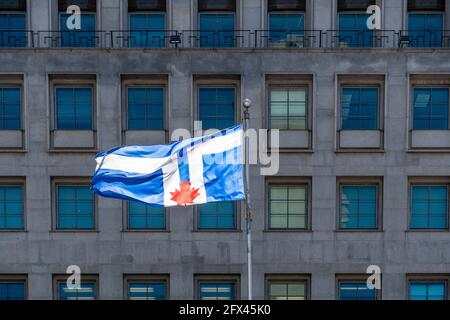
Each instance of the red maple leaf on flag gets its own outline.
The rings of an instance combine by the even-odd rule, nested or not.
[[[180,190],[177,190],[173,192],[170,192],[172,196],[170,200],[177,202],[177,205],[183,205],[185,206],[189,204],[193,204],[193,200],[199,196],[199,194],[198,189],[192,188],[191,187],[191,183],[185,180],[180,184]]]

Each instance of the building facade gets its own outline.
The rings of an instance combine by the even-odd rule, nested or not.
[[[450,137],[449,112],[450,68],[450,1],[252,0],[180,0],[154,1],[99,0],[95,1],[18,0],[0,2],[0,299],[128,299],[186,299],[247,298],[247,268],[244,206],[238,203],[223,203],[193,207],[163,209],[94,196],[89,187],[95,167],[94,154],[120,145],[169,143],[174,130],[182,128],[194,133],[194,121],[202,121],[203,128],[225,128],[242,121],[242,99],[252,99],[250,128],[280,130],[280,149],[271,151],[279,157],[279,170],[273,174],[262,173],[260,165],[252,165],[250,182],[253,205],[253,290],[255,299],[449,299],[450,272],[449,192],[450,184]],[[66,288],[67,268],[73,264],[81,269],[82,290]],[[367,289],[367,268],[373,264],[381,269],[381,290]],[[381,30],[368,29],[366,8],[372,5],[380,6]],[[70,23],[75,23],[65,9],[74,4],[81,8],[81,29],[72,30]]]

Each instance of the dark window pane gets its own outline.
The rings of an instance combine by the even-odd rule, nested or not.
[[[306,9],[306,0],[269,0],[268,3],[268,11],[282,11],[286,10],[291,11],[305,11]]]
[[[275,14],[269,14],[269,27],[270,31],[269,36],[269,45],[272,47],[302,47],[304,40],[304,14],[280,13]]]
[[[61,12],[66,12],[67,8],[72,5],[76,5],[79,6],[82,11],[96,11],[96,0],[58,0],[58,10]]]
[[[445,0],[408,0],[408,11],[415,11],[413,10],[421,11],[426,11],[424,10],[432,11],[430,10],[439,11],[445,11]]]
[[[7,130],[17,130],[21,129],[21,88],[11,88],[0,88],[0,130],[4,129]]]
[[[371,5],[375,5],[377,1],[373,0],[338,0],[338,11],[349,11],[351,10],[364,11]]]
[[[236,11],[236,1],[234,0],[198,0],[198,10],[201,11]]]
[[[166,11],[166,0],[128,0],[128,10],[129,12],[138,11]]]

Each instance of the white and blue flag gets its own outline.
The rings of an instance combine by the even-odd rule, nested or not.
[[[210,202],[240,200],[245,198],[242,160],[242,149],[243,133],[239,125],[232,128],[222,130],[214,134],[182,140],[168,145],[138,146],[126,146],[114,148],[106,152],[99,153],[96,157],[97,167],[92,182],[93,191],[102,196],[136,201],[151,205],[170,207],[171,206],[200,204]]]

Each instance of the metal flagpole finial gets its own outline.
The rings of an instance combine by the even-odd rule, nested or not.
[[[247,98],[248,99],[244,99],[243,102],[243,107],[247,110],[252,106],[252,102],[251,100]]]

